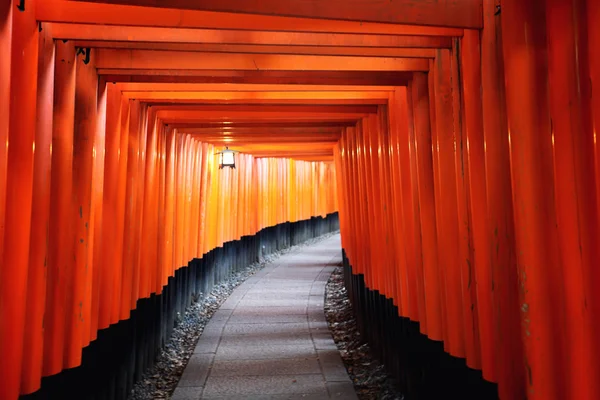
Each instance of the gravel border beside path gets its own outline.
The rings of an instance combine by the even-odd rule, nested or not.
[[[343,278],[343,269],[339,266],[332,273],[326,287],[325,312],[329,327],[349,375],[353,382],[356,393],[360,400],[403,400],[404,396],[400,392],[395,380],[385,371],[385,367],[371,356],[369,345],[363,342],[354,317],[351,303],[348,297]]]
[[[129,400],[142,400],[169,399],[175,389],[201,335],[205,326],[214,313],[229,296],[237,286],[269,264],[274,262],[283,255],[296,250],[320,242],[340,232],[336,231],[309,240],[301,244],[279,251],[267,256],[262,260],[249,266],[243,271],[232,276],[227,280],[218,285],[206,296],[201,296],[197,303],[193,304],[179,320],[168,343],[158,356],[154,366],[145,372],[141,380],[137,383],[129,396]]]

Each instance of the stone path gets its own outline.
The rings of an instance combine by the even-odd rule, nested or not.
[[[341,248],[339,234],[313,245],[300,248],[283,256],[240,285],[213,316],[207,325],[173,395],[172,400],[235,399],[357,399],[354,389],[327,326],[323,308],[325,285],[335,265],[341,263]]]

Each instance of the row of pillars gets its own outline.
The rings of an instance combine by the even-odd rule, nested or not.
[[[17,1],[0,1],[0,399],[13,399],[39,390],[42,377],[59,374],[62,370],[77,368],[82,363],[82,349],[98,338],[98,332],[128,319],[140,300],[160,293],[177,270],[214,249],[279,224],[306,220],[335,212],[334,168],[329,163],[282,159],[257,159],[248,154],[238,154],[237,169],[218,169],[214,146],[165,126],[152,107],[137,100],[124,98],[117,85],[105,82],[97,73],[95,51],[75,48],[73,41],[53,40],[50,24],[41,28],[35,17],[35,0],[28,0],[24,9],[16,7]]]
[[[484,0],[484,27],[481,31],[465,30],[464,37],[455,39],[451,50],[439,49],[428,73],[415,73],[407,89],[398,89],[387,108],[345,131],[336,154],[340,188],[340,217],[343,243],[355,273],[364,274],[366,285],[392,299],[402,315],[420,323],[420,330],[434,340],[443,340],[446,352],[466,360],[468,367],[481,369],[486,380],[498,382],[501,399],[600,399],[600,344],[600,296],[594,292],[600,280],[600,154],[595,131],[600,124],[600,2],[593,0]]]

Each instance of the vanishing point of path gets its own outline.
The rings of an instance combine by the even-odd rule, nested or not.
[[[298,248],[294,251],[284,255],[240,285],[214,315],[206,326],[173,396],[172,400],[225,399],[357,399],[354,389],[327,326],[324,311],[324,291],[329,276],[337,264],[341,263],[341,248],[339,235],[335,235],[314,245]]]

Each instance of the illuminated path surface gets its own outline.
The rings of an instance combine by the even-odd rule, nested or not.
[[[353,387],[328,329],[324,313],[324,292],[326,283],[335,266],[341,262],[341,248],[339,234],[313,245],[303,247],[285,255],[240,285],[214,315],[207,325],[187,366],[172,399],[176,400],[207,399],[356,399]]]

